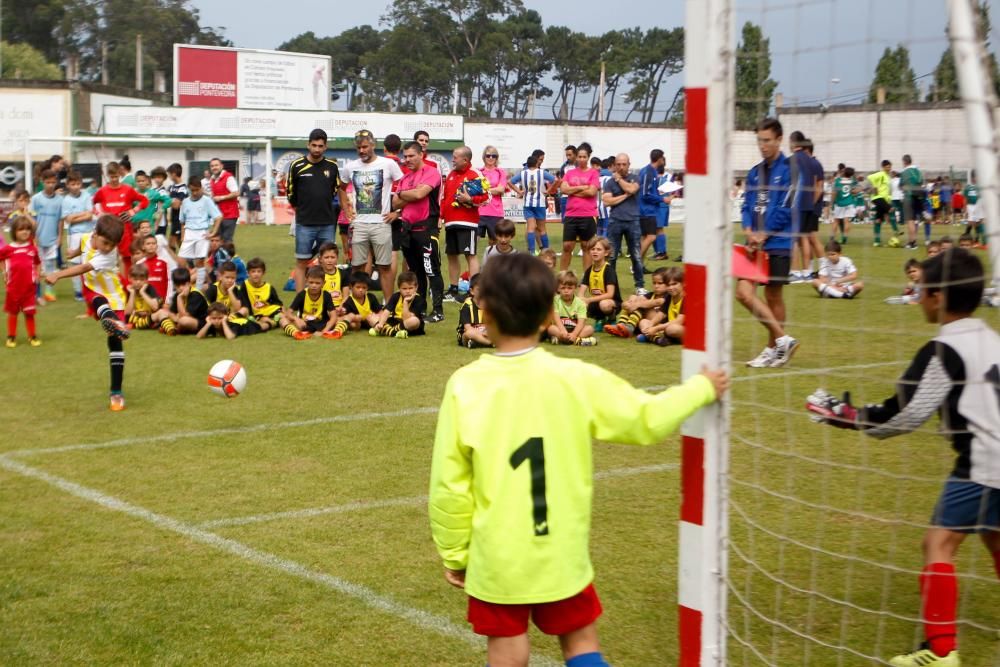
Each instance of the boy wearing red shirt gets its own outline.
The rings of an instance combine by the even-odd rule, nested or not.
[[[158,242],[155,236],[150,235],[143,238],[141,247],[144,257],[138,262],[147,267],[148,275],[147,283],[154,288],[159,296],[165,299],[170,295],[169,284],[169,269],[167,263],[158,256]]]
[[[462,146],[453,150],[452,170],[448,175],[443,185],[440,209],[445,228],[445,243],[449,270],[450,286],[445,299],[458,303],[459,255],[465,255],[470,277],[479,273],[476,241],[480,218],[479,207],[491,200],[488,183],[478,188],[470,183],[483,180],[480,174],[471,168],[472,152],[468,146]]]
[[[122,236],[117,248],[119,256],[124,266],[123,274],[127,276],[131,265],[131,256],[130,249],[133,238],[132,217],[137,213],[148,206],[148,199],[139,193],[130,186],[121,182],[121,168],[117,162],[109,162],[106,168],[108,182],[95,193],[92,198],[97,215],[108,214],[118,216],[124,223]]]

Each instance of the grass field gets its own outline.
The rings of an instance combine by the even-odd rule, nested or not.
[[[62,283],[59,301],[42,309],[38,324],[43,347],[1,350],[0,369],[5,398],[0,404],[0,664],[477,665],[484,663],[483,643],[466,628],[464,596],[444,583],[428,529],[425,500],[436,408],[449,373],[479,355],[454,344],[455,306],[446,306],[447,322],[428,326],[428,336],[404,341],[351,334],[339,341],[295,341],[276,333],[243,339],[202,341],[138,332],[126,345],[125,413],[107,412],[107,358],[102,334],[93,321],[73,319],[80,309]],[[734,365],[730,609],[732,665],[855,665],[872,661],[796,638],[796,631],[882,659],[913,645],[917,626],[909,621],[918,611],[919,527],[897,521],[925,522],[952,457],[931,424],[915,435],[882,443],[811,424],[800,407],[816,386],[855,390],[855,402],[884,398],[915,349],[934,332],[915,307],[882,304],[902,286],[905,249],[873,249],[861,227],[847,249],[870,287],[855,301],[819,300],[806,285],[789,286],[791,331],[804,345],[788,369],[756,372]],[[595,443],[596,486],[592,552],[605,613],[600,628],[605,653],[614,665],[662,665],[675,663],[679,438],[649,449]],[[988,629],[963,626],[963,665],[997,665],[1000,593],[983,550],[970,542],[962,553],[963,615]],[[663,386],[679,379],[681,352],[602,336],[598,347],[557,351],[613,369],[638,386]],[[268,259],[270,280],[280,286],[291,267],[292,243],[283,228],[240,228],[237,238],[241,256]],[[204,384],[208,367],[223,357],[240,360],[248,369],[249,389],[232,402],[211,395]],[[733,356],[740,361],[754,356],[764,343],[763,329],[736,311]],[[536,664],[559,664],[555,642],[536,637]],[[681,228],[671,228],[671,253],[679,251]],[[860,609],[884,610],[876,615],[835,603],[846,596]],[[995,328],[1000,322],[994,311],[983,314]],[[828,598],[797,593],[794,588],[818,591]],[[895,567],[867,567],[859,558]]]

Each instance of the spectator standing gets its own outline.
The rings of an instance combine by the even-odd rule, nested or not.
[[[665,166],[665,158],[664,151],[660,149],[653,149],[650,153],[650,162],[639,171],[639,204],[640,228],[642,236],[641,245],[641,259],[644,263],[645,256],[650,246],[654,243],[657,233],[657,216],[660,205],[664,198],[659,194],[658,189],[660,169]]]
[[[643,269],[640,247],[641,237],[638,199],[639,185],[635,176],[630,173],[630,158],[625,152],[616,156],[612,175],[604,185],[602,199],[609,209],[608,237],[612,244],[612,255],[609,262],[616,270],[616,261],[621,255],[621,243],[623,235],[627,241],[636,293],[645,294]]]
[[[499,152],[495,146],[489,145],[482,151],[483,165],[480,174],[489,182],[491,199],[479,208],[480,220],[478,231],[479,239],[488,237],[490,246],[494,245],[496,240],[495,228],[497,223],[504,218],[504,208],[502,198],[507,189],[507,178],[506,171],[499,167]]]
[[[236,226],[239,216],[239,188],[236,178],[226,170],[219,158],[214,158],[209,162],[211,196],[222,214],[223,220],[218,232],[224,242],[233,241]]]
[[[487,188],[481,188],[482,194],[469,194],[477,188],[468,184],[480,180],[482,176],[471,167],[472,151],[468,146],[462,146],[453,150],[452,169],[444,183],[441,204],[441,214],[444,221],[446,254],[448,258],[450,285],[446,299],[460,304],[465,298],[459,298],[458,284],[460,268],[459,257],[464,254],[468,265],[469,276],[477,274],[479,270],[476,242],[480,218],[479,207],[489,201],[490,195]]]
[[[583,266],[585,270],[590,267],[592,260],[588,251],[596,234],[597,200],[599,195],[600,179],[598,170],[591,168],[589,163],[592,152],[591,146],[585,141],[578,146],[576,168],[568,170],[565,174],[560,188],[566,199],[564,213],[563,251],[560,262],[562,270],[568,270],[575,245],[579,241],[583,254]]]
[[[414,141],[406,144],[403,149],[403,159],[406,172],[400,181],[392,203],[393,208],[401,211],[402,238],[401,243],[403,255],[410,270],[417,276],[417,292],[423,296],[428,294],[428,280],[429,258],[427,249],[431,242],[432,227],[436,228],[437,219],[431,220],[430,199],[431,193],[439,188],[441,181],[440,174],[435,166],[424,161],[420,144]]]

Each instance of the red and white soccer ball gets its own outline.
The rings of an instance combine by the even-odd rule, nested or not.
[[[247,379],[246,371],[241,364],[232,360],[222,360],[213,365],[208,374],[208,386],[212,392],[222,397],[231,398],[235,397],[245,390]]]

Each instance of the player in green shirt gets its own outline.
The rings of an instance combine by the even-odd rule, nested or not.
[[[893,228],[893,242],[889,245],[898,245],[898,239],[899,229],[892,211],[891,188],[891,162],[884,159],[881,163],[881,169],[867,176],[867,181],[873,192],[871,199],[875,214],[874,231],[874,246],[878,248],[881,244],[880,232],[882,224],[887,217]]]
[[[854,217],[856,205],[854,171],[853,167],[845,167],[840,175],[835,178],[833,186],[834,201],[833,206],[833,230],[830,238],[836,238],[839,227],[841,236],[841,243],[846,243],[851,221]]]
[[[143,221],[149,221],[152,231],[157,229],[158,217],[171,208],[171,197],[163,191],[151,187],[152,182],[148,174],[141,170],[135,173],[136,190],[148,199],[148,205],[135,214],[132,218],[133,229],[138,228],[139,223]]]
[[[963,194],[966,200],[966,215],[967,225],[965,230],[965,234],[970,234],[974,233],[976,244],[984,244],[986,239],[982,212],[978,203],[979,195],[979,191],[974,170],[971,174],[970,181],[963,190]]]
[[[582,361],[554,356],[539,347],[539,333],[551,314],[556,281],[548,267],[537,258],[521,253],[492,258],[481,274],[479,286],[485,325],[497,350],[454,372],[447,384],[438,419],[430,479],[429,514],[433,537],[444,565],[446,581],[468,593],[468,617],[476,634],[486,635],[490,665],[528,664],[530,649],[527,632],[529,615],[542,632],[559,636],[566,664],[572,667],[598,667],[607,665],[600,653],[595,623],[602,610],[592,583],[594,576],[588,550],[593,486],[592,440],[638,444],[657,444],[700,408],[714,402],[729,386],[725,370],[706,371],[656,395],[636,389],[609,371]]]
[[[925,203],[926,193],[924,189],[922,172],[917,166],[913,165],[911,156],[907,154],[902,157],[904,168],[900,175],[900,186],[903,191],[903,208],[904,220],[907,226],[908,243],[907,249],[916,249],[916,222],[923,214]],[[924,230],[929,239],[929,223]]]

